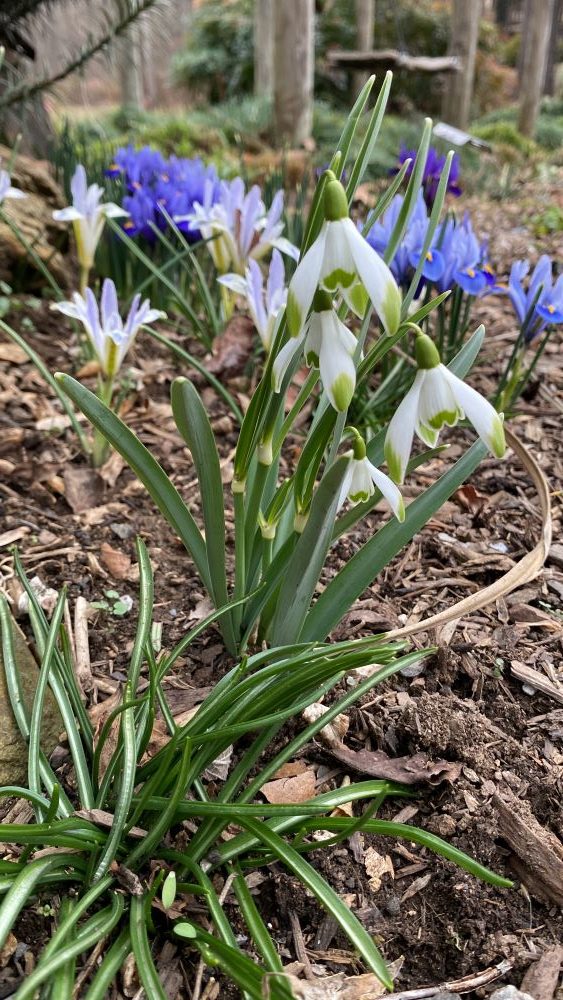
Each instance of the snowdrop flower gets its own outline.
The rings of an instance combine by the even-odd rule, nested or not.
[[[81,322],[90,341],[103,374],[110,379],[114,378],[118,371],[141,326],[146,325],[166,316],[164,312],[151,308],[148,298],[142,302],[139,294],[135,295],[125,321],[121,318],[115,285],[111,279],[104,279],[99,307],[91,288],[86,288],[84,295],[75,292],[71,300],[52,304],[51,308]]]
[[[512,304],[523,330],[526,342],[530,342],[549,325],[563,323],[563,278],[562,274],[553,284],[552,273],[552,263],[549,255],[541,255],[529,280],[527,290],[523,286],[523,279],[527,276],[530,266],[527,260],[515,261],[512,266],[507,290]]]
[[[405,511],[403,499],[398,488],[389,477],[375,467],[367,457],[365,442],[356,430],[350,462],[343,481],[338,503],[339,510],[347,499],[353,505],[367,501],[374,493],[376,489],[381,493],[395,516],[400,522],[404,521]]]
[[[280,351],[275,359],[273,368],[274,386],[276,392],[280,391],[282,380],[289,366],[296,356],[303,349],[306,362],[310,367],[319,367],[322,382],[331,404],[339,413],[347,410],[354,393],[356,382],[356,369],[353,358],[357,345],[356,338],[341,321],[332,307],[332,298],[329,293],[319,289],[313,301],[313,310],[300,335],[289,340]]]
[[[22,199],[26,197],[25,193],[11,185],[11,178],[8,171],[0,169],[0,204],[1,206],[5,199]]]
[[[295,338],[301,332],[318,286],[333,294],[339,291],[352,310],[357,303],[354,293],[360,281],[388,333],[395,333],[400,323],[401,295],[389,268],[362,236],[348,215],[348,204],[344,188],[332,173],[328,172],[324,198],[325,220],[317,238],[298,265],[289,285],[286,316],[290,335]]]
[[[287,293],[282,255],[274,248],[267,281],[265,288],[262,272],[259,265],[253,258],[249,259],[244,278],[235,273],[220,276],[218,280],[223,285],[246,299],[251,316],[266,351],[270,352],[277,318],[286,301]]]
[[[88,185],[84,165],[78,164],[71,181],[72,205],[53,212],[53,217],[56,221],[73,222],[79,263],[85,275],[93,265],[96,249],[104,227],[106,218],[125,216],[129,213],[112,202],[102,203],[101,200],[105,190],[96,184]]]
[[[174,216],[177,223],[186,221],[201,232],[203,238],[208,241],[208,247],[217,270],[223,274],[231,270],[244,277],[250,259],[260,260],[273,247],[297,259],[299,255],[299,250],[282,235],[284,225],[281,219],[284,195],[282,190],[277,192],[268,211],[262,201],[260,189],[256,184],[246,194],[243,180],[239,176],[230,182],[221,182],[218,195],[214,185],[208,180],[205,185],[203,202],[195,201],[192,213]]]
[[[415,353],[418,369],[413,385],[397,409],[388,427],[385,444],[385,456],[391,477],[397,483],[403,482],[412,446],[414,431],[428,447],[435,447],[440,432],[444,425],[453,426],[463,417],[467,417],[488,449],[499,459],[505,452],[505,441],[502,417],[486,399],[456,376],[441,363],[439,354],[433,342],[427,335],[420,333],[416,336]]]

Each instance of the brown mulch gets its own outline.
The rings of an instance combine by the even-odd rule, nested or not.
[[[457,979],[508,959],[513,969],[500,981],[520,984],[525,972],[563,937],[563,920],[554,886],[534,875],[543,862],[552,872],[563,835],[563,550],[557,547],[561,526],[563,374],[559,365],[559,334],[540,363],[537,381],[511,424],[545,470],[553,491],[555,548],[540,578],[491,607],[434,634],[421,633],[413,641],[419,648],[436,643],[439,651],[410,676],[398,676],[351,712],[345,742],[350,751],[450,763],[452,773],[436,787],[417,785],[415,798],[387,804],[381,816],[415,823],[517,881],[515,891],[491,888],[410,842],[356,835],[337,847],[308,855],[372,933],[389,962],[404,958],[396,985],[399,990]],[[8,546],[17,541],[26,571],[57,591],[66,582],[72,610],[78,597],[101,602],[109,589],[132,598],[132,612],[120,618],[102,609],[88,626],[95,703],[112,696],[123,682],[134,633],[137,583],[135,534],[145,538],[156,575],[156,618],[163,623],[163,642],[168,648],[209,611],[209,604],[183,550],[131,472],[114,456],[99,475],[92,476],[34,367],[0,339],[0,583],[16,603],[19,595]],[[502,463],[489,459],[397,557],[347,615],[333,637],[367,634],[420,620],[493,581],[536,543],[540,526],[534,494],[524,470],[510,456]],[[294,971],[359,974],[362,970],[349,946],[308,893],[277,865],[256,876],[257,899],[285,961]],[[168,399],[170,382],[181,369],[160,346],[142,336],[132,354],[134,392],[124,417],[171,475],[197,518],[197,483],[191,460],[175,431]],[[527,190],[518,204],[475,201],[470,207],[479,233],[491,233],[491,256],[505,273],[514,254],[538,256],[538,242],[526,222]],[[30,304],[7,318],[29,337],[52,369],[75,370],[78,362],[71,331],[42,305]],[[177,712],[191,709],[228,664],[217,632],[211,628],[174,673]],[[491,388],[516,332],[509,302],[495,296],[477,304],[474,316],[487,322],[488,335],[483,359],[471,378],[484,392]],[[320,744],[307,748],[289,779],[323,790],[362,776]],[[219,441],[225,484],[231,479],[236,423],[210,389],[202,388]],[[449,452],[418,470],[406,487],[407,500],[434,480],[465,448],[467,432],[449,432]],[[34,946],[50,931],[50,917],[28,910],[18,924],[19,969],[33,963]],[[191,963],[181,945],[163,942],[159,961],[169,970],[171,996],[186,997]],[[379,524],[380,510],[335,545],[326,569],[328,580]],[[255,384],[254,364],[247,362],[228,382],[244,406]],[[550,681],[551,695],[527,686],[515,674],[523,663]],[[119,995],[133,996],[138,985],[128,969]],[[0,974],[0,997],[15,971],[10,959]],[[226,904],[236,929],[245,934],[230,896]],[[557,254],[556,236],[541,247]],[[219,996],[239,995],[222,984]]]

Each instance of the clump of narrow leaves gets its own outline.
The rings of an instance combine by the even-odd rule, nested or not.
[[[150,998],[165,998],[151,948],[156,932],[174,932],[208,964],[220,966],[248,997],[260,999],[266,976],[272,1000],[290,1000],[292,995],[274,942],[248,889],[244,874],[274,862],[291,872],[335,919],[366,966],[388,986],[392,985],[384,962],[370,935],[305,856],[320,843],[310,837],[319,828],[333,833],[329,846],[358,830],[416,841],[494,885],[510,884],[439,839],[419,829],[377,819],[378,810],[387,797],[404,794],[401,787],[386,781],[364,781],[325,793],[298,805],[267,805],[256,798],[261,787],[335,717],[388,678],[424,655],[377,637],[333,644],[303,643],[260,651],[241,660],[218,682],[191,720],[178,727],[168,706],[163,680],[200,632],[225,611],[211,615],[169,651],[156,655],[152,645],[153,579],[144,543],[137,541],[140,573],[139,617],[122,698],[96,737],[76,683],[69,645],[63,623],[64,591],[48,623],[16,554],[17,571],[29,598],[30,617],[42,664],[31,716],[25,711],[13,642],[13,625],[5,598],[0,598],[2,650],[12,709],[28,749],[28,787],[4,787],[0,795],[27,799],[35,812],[33,823],[0,826],[0,838],[10,851],[0,863],[0,949],[16,924],[19,914],[34,900],[51,899],[54,888],[63,897],[52,936],[39,955],[35,969],[17,989],[17,999],[70,995],[77,961],[86,959],[103,938],[105,947],[81,993],[85,1000],[103,1000],[128,954],[133,952],[141,984]],[[55,697],[64,723],[74,777],[72,789],[63,787],[41,749],[42,706],[48,686]],[[299,718],[303,709],[337,687],[352,668],[377,664],[378,670],[339,696],[321,718],[297,731],[266,763],[264,756],[288,720]],[[251,943],[242,951],[215,887],[214,874],[230,879]],[[161,912],[182,896],[196,897],[207,913],[207,929],[196,920],[175,922]],[[225,782],[212,795],[205,779],[206,770],[233,743],[235,764]],[[170,740],[152,757],[146,754],[158,711],[167,724]],[[116,719],[120,733],[103,773],[100,765],[106,741]],[[330,815],[343,802],[355,803],[355,817]],[[140,690],[141,669],[147,671],[149,684]],[[222,835],[227,827],[239,831],[225,841]],[[156,896],[163,899],[158,910],[153,904]]]

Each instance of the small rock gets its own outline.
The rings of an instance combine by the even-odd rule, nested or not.
[[[2,654],[0,648],[0,786],[21,784],[27,781],[27,748],[13,716],[7,689]],[[32,705],[39,673],[37,664],[28,647],[25,638],[19,628],[13,623],[12,628],[15,659],[19,669],[20,681],[27,710],[31,714]],[[49,755],[58,743],[58,736],[64,727],[52,694],[48,689],[45,696],[42,718],[42,748]]]
[[[435,994],[433,994],[433,1000],[461,1000],[460,995],[457,993],[446,990],[442,990]]]
[[[395,895],[391,895],[384,904],[383,908],[389,915],[393,917],[397,916],[400,912],[401,907],[400,898]]]
[[[123,522],[112,522],[109,526],[113,533],[122,540],[127,540],[135,534],[135,529],[131,524]]]
[[[523,992],[513,985],[508,985],[493,992],[490,997],[490,1000],[533,1000],[530,994]]]
[[[548,563],[552,563],[558,567],[563,569],[563,544],[558,543],[551,545],[548,555],[547,560]]]
[[[426,828],[432,833],[445,838],[452,836],[456,830],[456,823],[452,816],[448,814],[442,814],[444,815],[433,816],[426,824]]]

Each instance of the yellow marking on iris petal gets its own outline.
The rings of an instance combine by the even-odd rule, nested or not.
[[[491,275],[494,273],[492,268],[488,263],[484,265],[483,264],[482,269],[483,271]]]
[[[475,270],[472,268],[466,268],[466,274],[471,278],[475,278],[476,274]]]
[[[134,228],[134,223],[130,220],[126,220],[123,225],[124,229],[128,229],[129,230]]]
[[[433,260],[433,256],[432,251],[429,250],[426,255],[426,260],[428,260],[430,262],[434,261]]]
[[[555,307],[553,304],[550,304],[547,306],[547,310],[552,316],[555,312]]]

